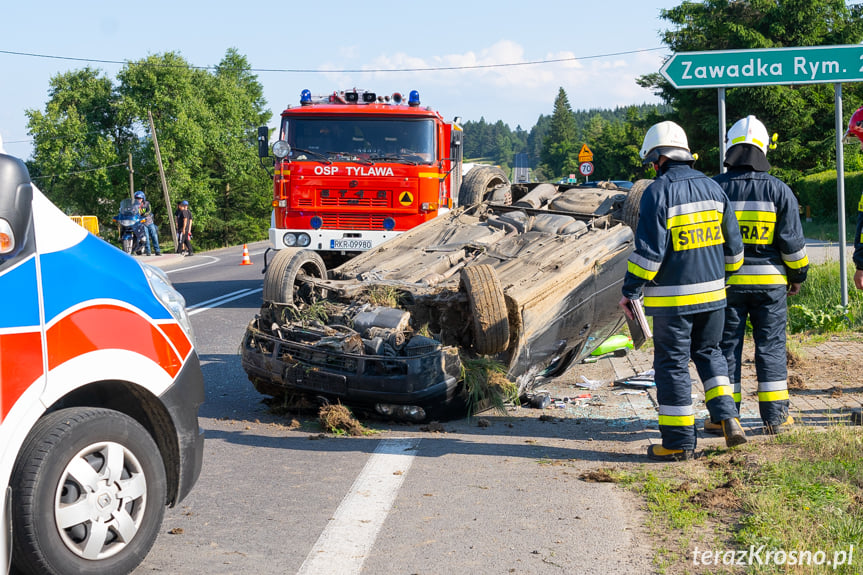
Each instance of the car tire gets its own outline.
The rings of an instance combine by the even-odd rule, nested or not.
[[[478,355],[490,355],[506,350],[509,343],[509,325],[505,297],[499,280],[493,266],[484,264],[464,268],[461,272],[461,286],[467,295],[472,319],[473,349]]]
[[[165,467],[159,450],[149,433],[134,419],[117,411],[93,408],[68,408],[46,415],[31,431],[18,458],[12,475],[13,565],[19,572],[37,574],[126,574],[137,568],[156,540],[164,516],[167,494]]]
[[[499,185],[507,185],[510,183],[506,175],[503,170],[495,166],[477,166],[470,170],[463,180],[458,193],[458,206],[471,206],[480,203]]]
[[[623,221],[632,229],[633,233],[636,231],[638,222],[640,206],[640,202],[644,191],[654,180],[650,179],[641,179],[636,181],[628,192],[623,207]]]
[[[302,275],[322,279],[327,279],[326,266],[318,253],[308,249],[288,248],[279,251],[268,266],[264,281],[263,302],[297,304],[305,302],[310,303],[326,297],[326,291],[307,289],[301,279]]]

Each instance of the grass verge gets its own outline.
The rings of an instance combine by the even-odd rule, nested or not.
[[[863,429],[841,425],[822,431],[801,429],[761,442],[753,442],[733,450],[710,451],[696,461],[673,465],[644,467],[631,471],[612,471],[613,480],[642,495],[648,514],[648,529],[654,538],[655,566],[658,572],[671,574],[696,573],[814,573],[860,574],[863,567]]]
[[[846,271],[848,278],[848,307],[844,311],[841,306],[841,290],[839,280],[839,261],[829,261],[823,264],[810,266],[807,278],[799,295],[788,297],[788,326],[791,333],[806,332],[815,333],[836,332],[847,330],[860,330],[863,326],[863,292],[856,290],[853,283],[854,267],[852,262]]]

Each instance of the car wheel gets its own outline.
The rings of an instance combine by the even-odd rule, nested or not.
[[[113,410],[88,408],[69,408],[46,415],[31,431],[13,470],[12,483],[13,565],[23,572],[37,574],[127,574],[139,565],[155,542],[163,518],[167,494],[165,469],[159,449],[147,431],[131,417]]]
[[[494,268],[489,265],[484,264],[464,268],[461,272],[461,286],[467,295],[472,318],[473,346],[476,353],[482,355],[491,355],[505,350],[509,343],[509,324],[505,299],[501,285]]]
[[[477,204],[483,201],[489,193],[493,191],[498,185],[508,185],[509,181],[503,170],[495,166],[477,166],[470,170],[464,179],[460,187],[458,195],[458,206],[469,206]]]
[[[628,192],[623,207],[623,221],[635,232],[637,226],[639,215],[640,203],[644,190],[655,180],[649,179],[641,179],[636,181]]]
[[[301,280],[306,276],[321,279],[327,279],[326,267],[320,255],[314,251],[306,249],[288,248],[279,251],[268,266],[264,281],[263,300],[267,302],[284,303],[310,303],[326,297],[326,291],[310,288]]]

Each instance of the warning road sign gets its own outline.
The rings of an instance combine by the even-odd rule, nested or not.
[[[593,154],[586,144],[583,145],[578,155],[578,159],[579,163],[589,162],[593,162]]]
[[[399,200],[400,204],[404,206],[410,206],[413,202],[413,195],[409,192],[405,191],[399,196]]]

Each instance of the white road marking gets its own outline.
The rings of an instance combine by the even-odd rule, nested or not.
[[[206,310],[214,308],[224,304],[247,296],[255,293],[262,292],[263,288],[259,288],[255,289],[246,289],[240,290],[202,302],[187,307],[188,316],[191,316]]]
[[[168,274],[193,269],[204,266],[211,265],[220,261],[220,258],[213,256],[194,256],[208,259],[212,261],[205,262],[180,268],[169,270],[165,270],[165,273]]]
[[[370,550],[414,459],[420,439],[416,438],[382,440],[370,458],[311,550],[297,575],[359,574],[364,561]]]

